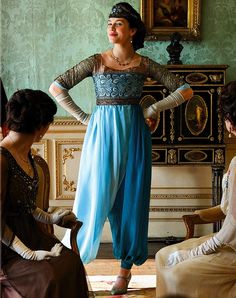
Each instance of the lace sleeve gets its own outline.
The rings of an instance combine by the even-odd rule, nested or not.
[[[227,189],[227,183],[228,185],[227,178],[228,176],[226,172],[223,176],[222,183],[222,196],[220,205],[222,212],[226,215],[228,211],[229,206],[228,202]]]
[[[230,212],[236,221],[236,155],[232,160],[229,169],[229,182],[228,187],[229,191],[228,195],[229,205],[229,214]]]
[[[226,195],[228,199],[228,211],[222,227],[220,231],[216,234],[216,236],[220,241],[226,245],[230,246],[232,249],[236,250],[236,157],[234,157],[231,162],[227,173],[226,190]]]
[[[6,214],[5,209],[6,211],[6,200],[7,186],[7,182],[9,173],[8,164],[7,158],[2,154],[0,156],[1,182],[0,192],[1,206],[1,240],[5,245],[10,246],[10,245],[13,240],[15,235],[14,234],[11,230],[6,224]]]
[[[85,78],[91,76],[94,68],[95,60],[95,55],[94,55],[82,60],[82,61],[66,71],[65,73],[58,76],[55,80],[55,82],[59,84],[62,88],[69,90]]]
[[[172,92],[179,88],[180,86],[184,85],[184,81],[180,79],[174,74],[169,71],[166,67],[150,59],[149,60],[149,73],[148,75],[159,82]]]

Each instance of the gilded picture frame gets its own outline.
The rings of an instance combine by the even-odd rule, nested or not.
[[[200,40],[200,26],[201,12],[200,14],[201,6],[201,0],[141,0],[141,16],[143,20],[147,30],[146,41],[166,41],[171,39],[171,35],[175,32],[181,33],[182,40],[194,41],[195,40]]]

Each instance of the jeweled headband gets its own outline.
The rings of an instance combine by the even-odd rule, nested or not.
[[[144,45],[144,40],[146,32],[146,29],[144,23],[143,23],[140,15],[129,3],[125,2],[121,2],[114,5],[109,15],[109,18],[123,18],[127,19],[129,23],[132,28],[137,28],[137,31],[133,38],[133,44],[134,50],[141,49]]]
[[[131,19],[135,20],[137,22],[141,21],[140,15],[127,3],[119,3],[113,6],[111,11],[109,15],[109,18],[113,17],[116,18],[123,17],[121,18]],[[130,6],[130,8],[124,6]]]

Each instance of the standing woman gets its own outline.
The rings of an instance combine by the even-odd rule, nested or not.
[[[111,226],[113,241],[113,251],[115,258],[122,260],[119,274],[111,293],[116,294],[126,293],[131,274],[132,264],[141,265],[147,260],[147,243],[151,174],[151,134],[145,119],[150,118],[157,119],[159,112],[165,109],[173,108],[192,97],[192,90],[164,67],[148,58],[140,55],[135,51],[143,47],[144,39],[146,30],[139,14],[131,5],[124,1],[113,6],[107,24],[107,32],[108,38],[113,47],[103,52],[92,56],[82,61],[56,78],[50,87],[49,91],[63,108],[84,124],[88,125],[84,141],[80,164],[78,186],[74,203],[73,211],[84,224],[77,239],[83,263],[89,263],[96,257],[104,224],[108,216]],[[94,82],[97,104],[91,115],[84,113],[71,98],[67,91],[87,77],[92,77]],[[173,93],[166,98],[143,111],[139,104],[143,88],[144,82],[147,77],[151,77],[163,84]],[[63,242],[69,245],[69,231],[64,238]]]

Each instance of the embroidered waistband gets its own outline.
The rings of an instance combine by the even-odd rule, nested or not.
[[[98,99],[96,102],[97,105],[137,105],[139,104],[139,100],[137,98],[135,99],[113,99],[115,100],[111,99]]]

